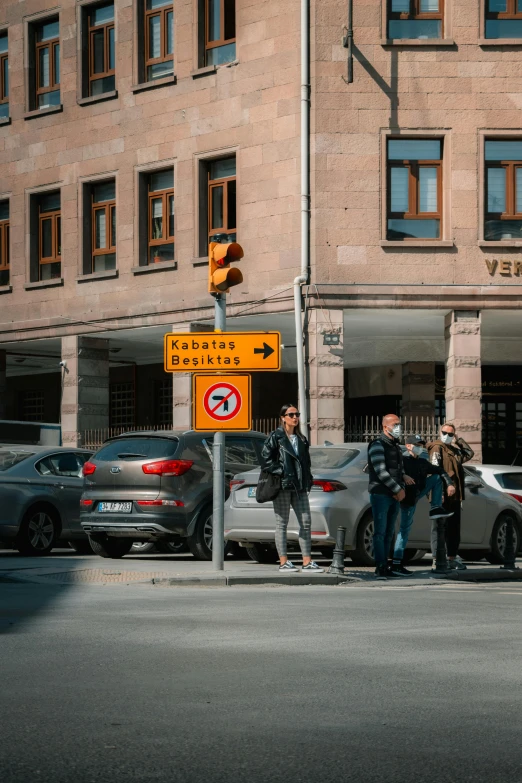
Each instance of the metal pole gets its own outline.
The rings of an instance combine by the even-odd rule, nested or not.
[[[331,565],[328,571],[331,574],[343,575],[345,572],[344,564],[345,556],[345,547],[346,527],[340,527],[337,529],[336,544],[333,553],[333,557]]]
[[[306,386],[302,315],[301,310],[301,287],[308,282],[308,278],[310,247],[310,234],[309,230],[310,218],[310,6],[310,0],[301,0],[300,12],[301,76],[300,156],[301,206],[301,266],[300,275],[294,279],[294,305],[298,380],[298,403],[301,414],[300,425],[304,435],[308,438],[308,419],[306,399]]]
[[[213,449],[213,523],[212,546],[212,561],[214,571],[224,571],[224,504],[225,500],[224,467],[225,434],[217,431],[214,436]],[[215,294],[215,319],[214,330],[226,331],[226,294]]]
[[[437,536],[436,555],[436,565],[435,572],[443,574],[447,573],[448,569],[448,565],[446,552],[445,529],[445,518],[437,518],[436,521]]]
[[[295,321],[296,343],[296,356],[297,364],[299,408],[301,414],[300,425],[303,433],[308,439],[308,418],[306,394],[305,365],[303,332],[301,308],[301,284],[294,282],[294,309]],[[302,278],[295,278],[297,280]]]

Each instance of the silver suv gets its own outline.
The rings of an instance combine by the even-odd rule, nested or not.
[[[134,542],[155,541],[179,541],[179,536],[185,537],[192,553],[197,559],[208,560],[212,558],[212,451],[213,433],[159,431],[155,432],[131,432],[109,439],[83,467],[84,488],[80,503],[82,528],[89,536],[93,550],[103,557],[120,558],[129,552]],[[226,434],[225,451],[225,485],[228,497],[230,479],[236,474],[259,466],[261,449],[266,437],[260,432]]]

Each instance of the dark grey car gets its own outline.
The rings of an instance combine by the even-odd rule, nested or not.
[[[92,552],[88,540],[80,525],[80,499],[83,485],[82,468],[92,452],[79,448],[29,446],[19,445],[0,445],[0,541],[17,548],[24,555],[46,555],[61,542],[68,542],[78,552],[87,553]]]
[[[103,557],[117,558],[127,554],[135,541],[178,541],[180,536],[185,537],[194,557],[205,560],[211,559],[212,521],[212,451],[213,433],[161,431],[126,433],[108,440],[84,467],[84,490],[81,501],[81,525],[90,538],[92,549]],[[235,474],[259,466],[260,452],[266,436],[261,433],[227,433],[225,449],[225,484],[228,496],[229,483]]]

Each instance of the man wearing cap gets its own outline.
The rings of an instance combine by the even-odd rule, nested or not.
[[[402,562],[417,504],[420,499],[431,492],[431,500],[430,519],[434,520],[438,518],[451,516],[451,512],[442,508],[444,483],[447,495],[452,496],[455,492],[455,487],[449,476],[442,467],[431,463],[421,456],[425,450],[420,435],[411,435],[404,440],[408,454],[403,457],[404,472],[413,479],[415,483],[405,487],[405,496],[401,503],[401,518],[400,529],[396,540],[390,574],[394,576],[408,576],[412,573],[405,568]]]

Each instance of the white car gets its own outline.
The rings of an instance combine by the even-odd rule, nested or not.
[[[355,565],[374,566],[373,547],[374,526],[368,492],[367,457],[368,443],[345,443],[333,445],[311,446],[310,453],[314,483],[310,496],[312,546],[320,549],[334,546],[339,525],[346,528],[346,550]],[[513,520],[516,551],[520,549],[522,538],[522,503],[489,484],[476,470],[483,467],[465,465],[466,500],[463,505],[460,554],[468,559],[479,560],[486,556],[492,563],[503,563],[508,516]],[[256,487],[260,470],[254,470],[235,475],[230,484],[231,494],[225,505],[225,540],[237,542],[246,548],[251,558],[260,562],[276,562],[275,539],[275,519],[272,503],[257,504]],[[425,498],[420,501],[411,530],[406,559],[414,558],[418,550],[430,550],[431,523],[428,502]],[[291,512],[287,535],[289,545],[298,546],[298,526],[295,514]]]
[[[484,482],[495,489],[509,495],[522,504],[522,467],[502,465],[488,465],[478,464],[468,465],[467,463],[466,468],[481,477]]]

